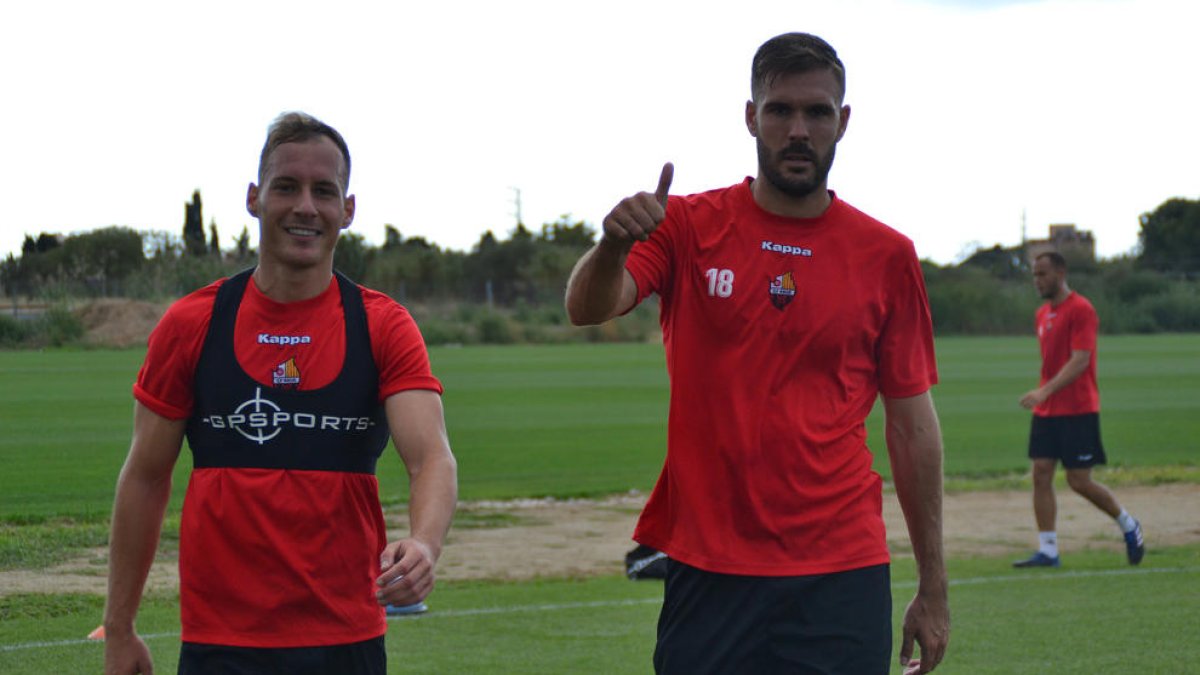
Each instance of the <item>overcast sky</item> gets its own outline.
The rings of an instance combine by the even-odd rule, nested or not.
[[[547,2],[143,2],[139,1],[14,3],[0,26],[0,119],[6,132],[1,167],[0,255],[18,251],[25,234],[77,232],[114,224],[180,234],[186,201],[200,189],[206,224],[214,219],[226,247],[245,225],[258,237],[244,203],[268,124],[282,110],[303,109],[338,127],[350,144],[358,212],[352,229],[381,244],[385,223],[448,248],[468,250],[489,228],[503,238],[515,225],[518,188],[523,222],[534,229],[565,214],[597,225],[614,203],[631,192],[653,189],[663,161],[676,162],[674,194],[731,185],[756,172],[754,145],[742,123],[752,54],[762,41],[791,29],[812,32],[829,39],[846,64],[852,117],[829,181],[841,197],[913,238],[921,257],[952,263],[976,245],[1019,244],[1024,221],[1030,238],[1044,237],[1049,223],[1074,223],[1095,233],[1102,257],[1129,252],[1137,244],[1138,216],[1172,197],[1200,198],[1200,97],[1196,85],[1200,54],[1195,35],[1200,4],[1181,0],[905,0],[742,2],[671,1]]]

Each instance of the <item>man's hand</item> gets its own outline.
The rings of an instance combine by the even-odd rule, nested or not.
[[[1044,403],[1053,395],[1074,381],[1088,369],[1091,359],[1091,350],[1072,350],[1070,357],[1067,362],[1054,376],[1037,388],[1025,394],[1020,400],[1020,406],[1031,410]]]
[[[1031,410],[1044,403],[1049,396],[1041,387],[1030,391],[1023,395],[1020,400],[1020,405],[1024,408]]]
[[[429,545],[415,539],[407,538],[388,544],[380,555],[381,573],[376,582],[378,587],[376,598],[380,605],[390,604],[399,606],[415,604],[424,600],[432,590],[434,585],[434,569],[435,557]]]
[[[603,240],[626,247],[632,246],[633,241],[645,241],[665,218],[668,192],[673,178],[673,164],[668,162],[663,166],[657,188],[653,193],[641,192],[622,200],[603,220]]]
[[[902,642],[899,657],[905,675],[915,675],[933,671],[943,658],[949,641],[950,621],[947,599],[943,592],[934,597],[925,597],[919,591],[908,606],[904,617]],[[914,642],[920,647],[919,659],[912,659]]]
[[[136,633],[130,632],[126,634],[113,634],[106,631],[105,642],[105,664],[104,671],[105,675],[153,675],[154,670],[150,653],[144,642]]]

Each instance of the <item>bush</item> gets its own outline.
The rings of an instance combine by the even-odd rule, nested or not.
[[[978,268],[945,269],[935,275],[928,275],[927,289],[935,334],[987,334],[991,335],[1027,333],[1032,325],[1034,312],[1038,303],[1037,296],[1027,281],[1005,282]]]
[[[1143,305],[1129,306],[1108,302],[1103,298],[1092,301],[1101,320],[1100,327],[1102,334],[1144,334],[1160,332],[1160,327],[1152,314]]]
[[[85,334],[84,323],[63,305],[55,305],[36,318],[25,320],[21,320],[5,315],[0,315],[0,347],[32,347],[61,346],[77,342]]]
[[[14,347],[19,345],[24,342],[28,333],[26,325],[21,321],[6,314],[0,314],[0,347]]]
[[[1110,282],[1113,286],[1112,291],[1121,302],[1128,303],[1133,303],[1145,297],[1161,294],[1169,290],[1169,282],[1158,273],[1146,271],[1138,271],[1118,280]]]
[[[479,340],[485,344],[512,344],[515,340],[513,327],[505,317],[497,313],[487,312],[480,316],[476,324]]]
[[[471,341],[470,332],[463,323],[432,317],[418,321],[418,326],[427,345],[467,344]]]
[[[85,331],[82,322],[72,313],[63,306],[54,306],[46,311],[43,316],[33,322],[33,338],[39,345],[56,346],[62,346],[76,341],[83,337]]]
[[[1195,292],[1194,288],[1182,287],[1172,288],[1170,292],[1145,298],[1138,305],[1152,317],[1160,330],[1179,332],[1189,332],[1200,331],[1200,295]]]

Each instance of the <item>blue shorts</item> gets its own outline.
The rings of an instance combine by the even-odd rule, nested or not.
[[[1051,459],[1060,460],[1065,468],[1072,469],[1085,468],[1106,463],[1106,456],[1101,442],[1098,412],[1089,414],[1045,417],[1035,415],[1032,419],[1028,454],[1031,459]]]
[[[841,673],[884,675],[888,674],[892,647],[890,568],[884,565],[824,575],[777,577],[727,575],[708,572],[669,559],[654,662],[656,673],[698,675],[702,674]]]
[[[283,673],[291,675],[326,675],[332,673],[360,675],[386,675],[386,654],[383,636],[361,642],[329,646],[282,648],[251,648],[184,642],[181,646],[178,675],[222,674],[227,675],[273,675]]]

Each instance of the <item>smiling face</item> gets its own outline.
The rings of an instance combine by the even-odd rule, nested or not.
[[[343,177],[346,173],[342,154],[334,142],[324,135],[307,141],[284,143],[275,148],[266,160],[260,185],[250,184],[247,196],[247,209],[260,222],[260,265],[277,265],[297,271],[311,268],[332,269],[333,251],[341,230],[349,226],[354,216],[354,197],[345,195]]]
[[[837,143],[844,134],[849,117],[849,107],[842,104],[841,84],[831,70],[822,68],[799,73],[782,74],[772,80],[753,101],[747,103],[746,124],[757,145],[760,177],[781,198],[802,200],[815,194],[823,200],[828,174],[833,162]]]

